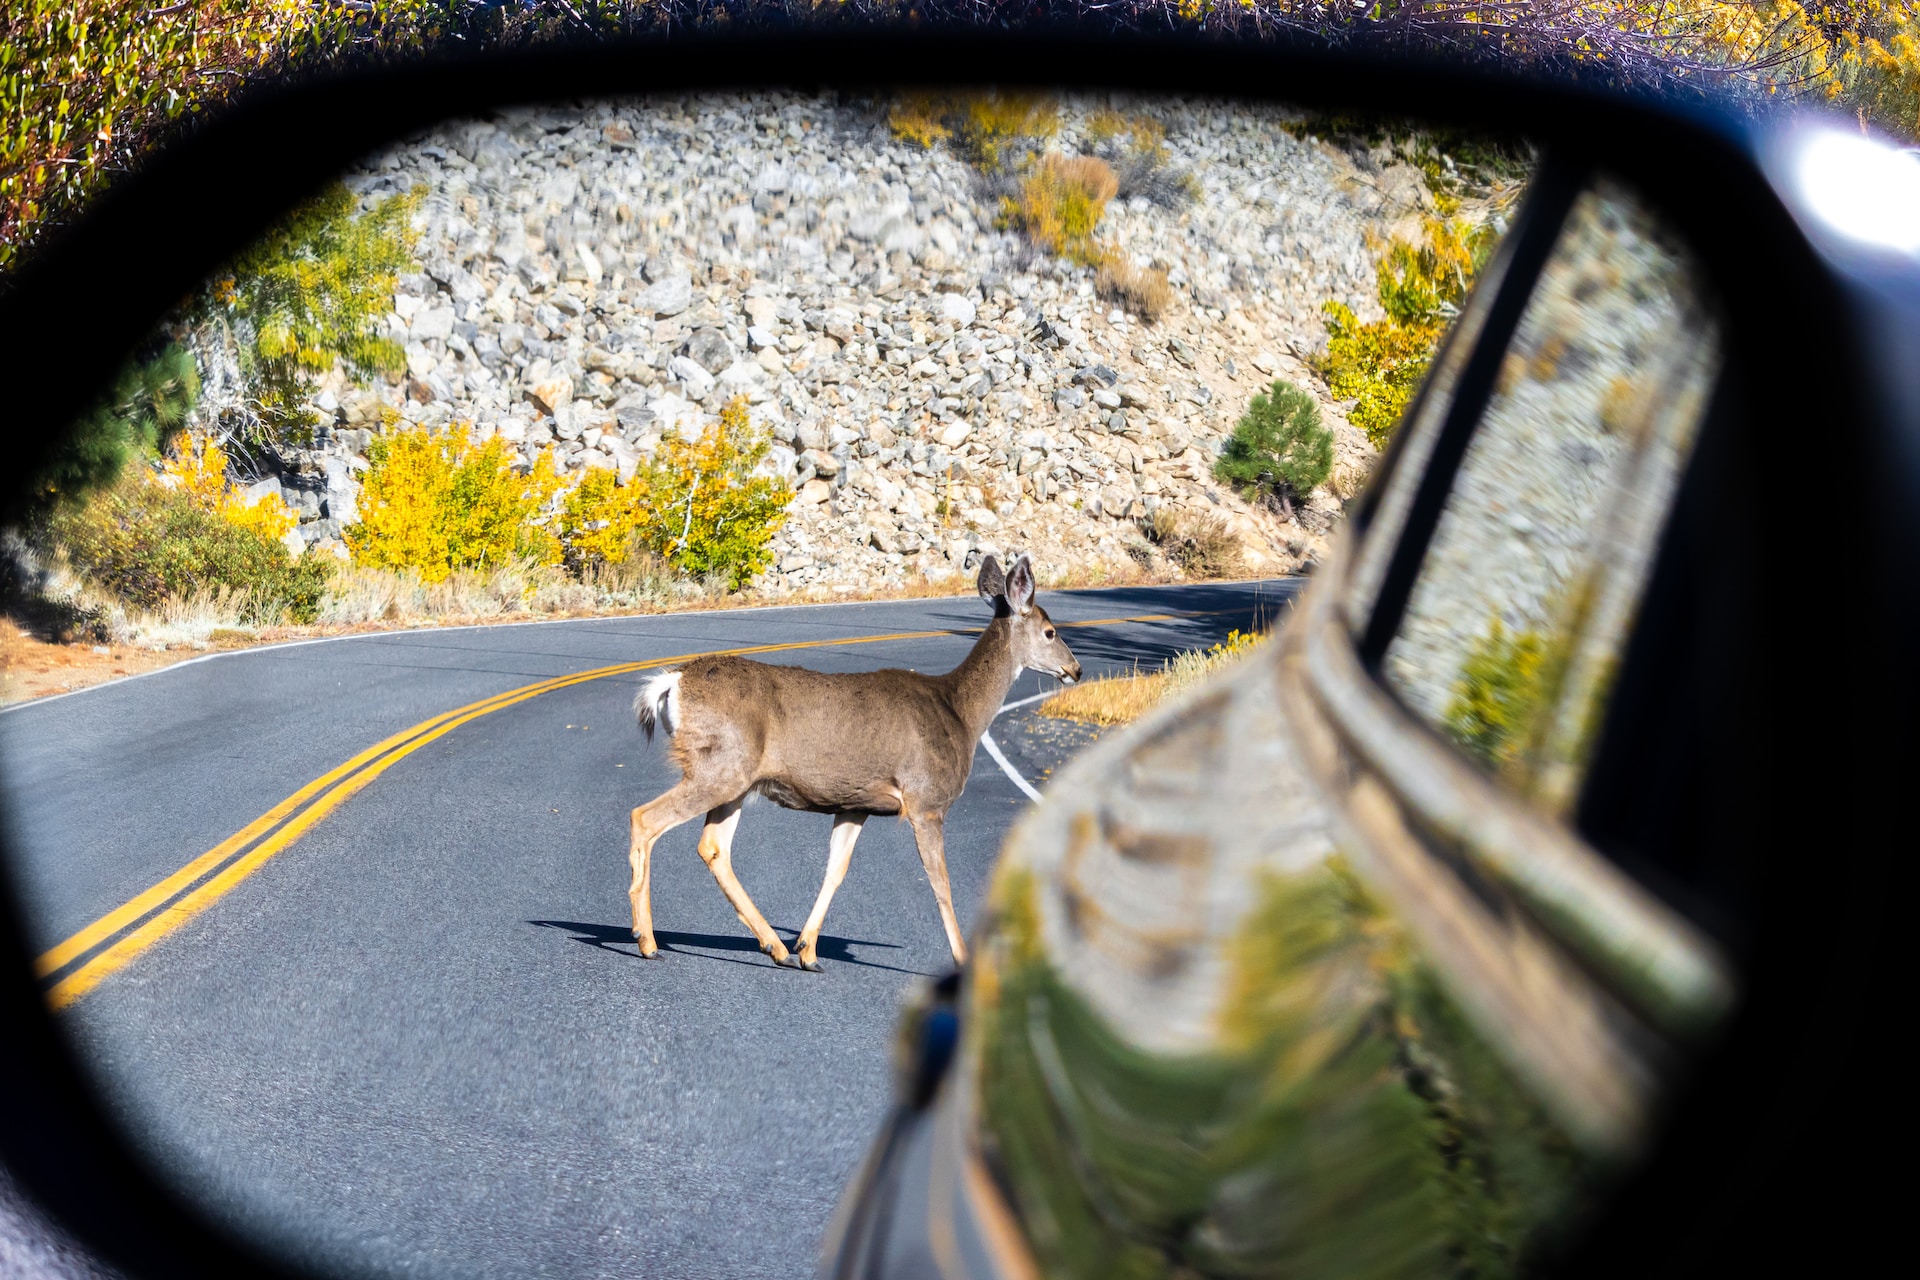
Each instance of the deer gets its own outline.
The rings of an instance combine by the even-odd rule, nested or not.
[[[776,965],[821,972],[816,946],[831,901],[849,869],[854,846],[868,817],[896,815],[910,824],[956,967],[966,964],[966,946],[953,905],[944,848],[944,819],[966,785],[977,745],[1021,670],[1032,669],[1074,684],[1082,669],[1045,610],[1034,602],[1035,582],[1030,559],[1022,554],[1004,573],[992,555],[982,560],[976,587],[995,614],[961,664],[941,676],[893,668],[861,673],[829,673],[729,656],[703,657],[648,679],[634,701],[639,726],[650,742],[657,727],[669,736],[669,758],[683,775],[670,789],[631,812],[632,931],[642,958],[660,958],[649,897],[652,851],[663,834],[701,814],[706,815],[697,850],[744,926]],[[792,809],[832,815],[827,865],[820,892],[791,952],[775,933],[732,870],[730,851],[745,800],[754,793]]]

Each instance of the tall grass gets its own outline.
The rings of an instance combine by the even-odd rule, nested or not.
[[[1192,649],[1174,656],[1156,670],[1139,669],[1070,687],[1039,705],[1041,715],[1103,726],[1126,724],[1140,717],[1164,700],[1239,660],[1254,649],[1266,636],[1235,630],[1222,642],[1204,650]]]

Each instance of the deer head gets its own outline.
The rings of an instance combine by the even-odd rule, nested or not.
[[[1044,609],[1034,603],[1035,583],[1029,556],[1022,554],[1004,574],[995,558],[988,555],[982,562],[977,586],[981,596],[994,605],[996,619],[1007,619],[1009,651],[1017,667],[1053,675],[1070,684],[1079,680],[1082,669]]]

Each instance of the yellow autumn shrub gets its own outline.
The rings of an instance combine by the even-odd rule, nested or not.
[[[297,526],[298,516],[277,493],[249,500],[241,488],[226,481],[228,459],[224,449],[217,441],[184,435],[174,453],[161,461],[162,483],[183,492],[199,506],[218,515],[225,523],[276,542]]]
[[[559,534],[570,563],[583,572],[592,566],[616,564],[626,558],[644,519],[649,486],[641,479],[621,485],[615,471],[605,468],[591,468],[565,499],[559,518]]]
[[[719,418],[691,442],[671,433],[663,438],[658,452],[633,478],[634,541],[692,577],[720,576],[735,590],[772,561],[771,540],[785,520],[791,493],[785,481],[754,472],[771,445],[770,434],[751,427],[746,399],[738,396],[724,408]]]
[[[390,432],[373,440],[359,502],[360,521],[343,533],[355,560],[368,567],[416,570],[425,582],[443,582],[454,569],[496,566],[517,559],[552,565],[561,559],[561,543],[546,526],[546,510],[562,487],[550,451],[542,451],[529,473],[516,472],[504,441],[496,435],[476,444],[467,425],[460,424],[439,432],[416,428]]]

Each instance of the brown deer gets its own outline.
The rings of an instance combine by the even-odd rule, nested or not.
[[[683,773],[680,782],[630,816],[633,932],[642,957],[657,956],[649,892],[650,853],[662,834],[700,814],[707,815],[698,850],[741,920],[776,964],[819,972],[816,944],[831,898],[848,870],[854,845],[868,816],[898,815],[911,823],[956,964],[965,964],[966,948],[952,903],[943,839],[944,818],[968,779],[976,746],[1020,671],[1030,668],[1076,682],[1082,670],[1045,611],[1033,602],[1035,577],[1024,554],[1004,574],[991,555],[981,565],[977,588],[996,614],[964,661],[950,673],[934,676],[896,669],[836,675],[731,657],[703,658],[648,680],[636,699],[635,714],[650,739],[657,724],[671,736],[670,756]],[[731,869],[730,848],[745,798],[754,791],[786,807],[833,815],[828,864],[820,893],[790,955]]]

